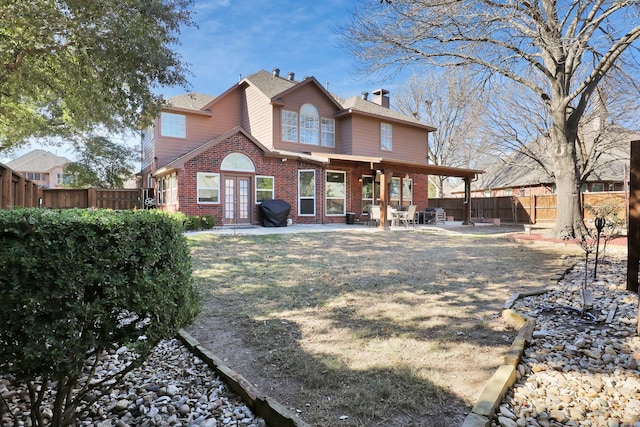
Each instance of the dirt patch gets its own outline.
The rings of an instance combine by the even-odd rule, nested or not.
[[[191,235],[195,280],[203,295],[203,312],[188,332],[256,386],[292,410],[312,426],[448,426],[461,424],[516,335],[500,318],[501,307],[512,292],[547,286],[558,271],[561,251],[510,242],[502,233],[505,227],[482,227],[439,233],[416,231],[358,232],[248,236]]]

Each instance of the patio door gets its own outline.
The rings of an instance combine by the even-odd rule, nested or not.
[[[251,198],[251,181],[250,177],[244,176],[238,176],[226,175],[224,178],[224,224],[251,224],[250,214]]]

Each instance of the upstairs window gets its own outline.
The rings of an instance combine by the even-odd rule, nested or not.
[[[392,125],[387,123],[381,123],[380,128],[380,146],[382,150],[392,151]]]
[[[221,164],[220,169],[224,170],[235,171],[251,172],[255,172],[255,167],[253,163],[249,157],[241,153],[231,153],[223,159]]]
[[[310,104],[304,104],[300,110],[300,143],[319,145],[319,116],[318,111],[314,105]]]
[[[335,119],[322,118],[321,122],[322,124],[322,133],[321,142],[322,146],[329,147],[335,147]]]
[[[186,116],[180,114],[166,113],[162,112],[161,115],[161,135],[164,136],[182,138],[186,138]]]
[[[298,142],[298,116],[297,112],[283,110],[281,115],[282,121],[282,140],[292,142]]]

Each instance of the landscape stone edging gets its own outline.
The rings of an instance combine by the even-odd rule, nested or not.
[[[301,420],[294,414],[268,395],[266,395],[261,392],[241,375],[225,365],[221,359],[216,356],[210,351],[202,346],[196,339],[187,332],[182,329],[178,331],[177,338],[194,354],[200,358],[219,376],[221,380],[227,384],[232,391],[240,396],[254,414],[264,419],[270,427],[310,427],[310,425]]]
[[[490,427],[492,418],[507,392],[514,385],[516,378],[516,370],[525,348],[530,344],[535,326],[535,320],[523,315],[512,309],[513,305],[517,299],[529,296],[541,295],[549,290],[545,288],[515,293],[508,298],[503,307],[502,318],[520,329],[510,348],[505,355],[503,362],[486,385],[472,410],[466,417],[461,427]],[[563,272],[556,274],[552,281],[558,282],[574,267],[576,263],[567,263]]]

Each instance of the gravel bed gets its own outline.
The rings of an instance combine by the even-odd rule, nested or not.
[[[492,426],[514,427],[521,426],[586,426],[631,427],[640,426],[640,372],[637,367],[640,356],[640,339],[637,335],[638,294],[626,291],[626,261],[613,259],[599,264],[597,278],[593,280],[593,264],[589,266],[587,289],[591,291],[593,307],[587,311],[587,316],[580,316],[581,302],[581,285],[585,279],[584,262],[576,259],[577,264],[554,289],[541,295],[523,298],[516,301],[513,308],[520,313],[535,318],[536,326],[531,344],[526,350],[517,369],[517,381],[500,406]]]
[[[217,376],[204,362],[195,356],[177,339],[161,341],[144,365],[128,374],[110,393],[102,396],[89,410],[79,414],[77,425],[91,427],[163,426],[236,427],[266,427],[265,421],[254,416],[251,411]],[[7,379],[0,376],[0,394],[8,404],[13,416],[5,411],[1,419],[2,427],[31,426],[28,409],[28,394],[25,388],[14,388]],[[125,347],[106,356],[97,373],[100,377],[112,371],[117,370],[132,356]],[[44,411],[47,417],[51,417],[50,409]]]

